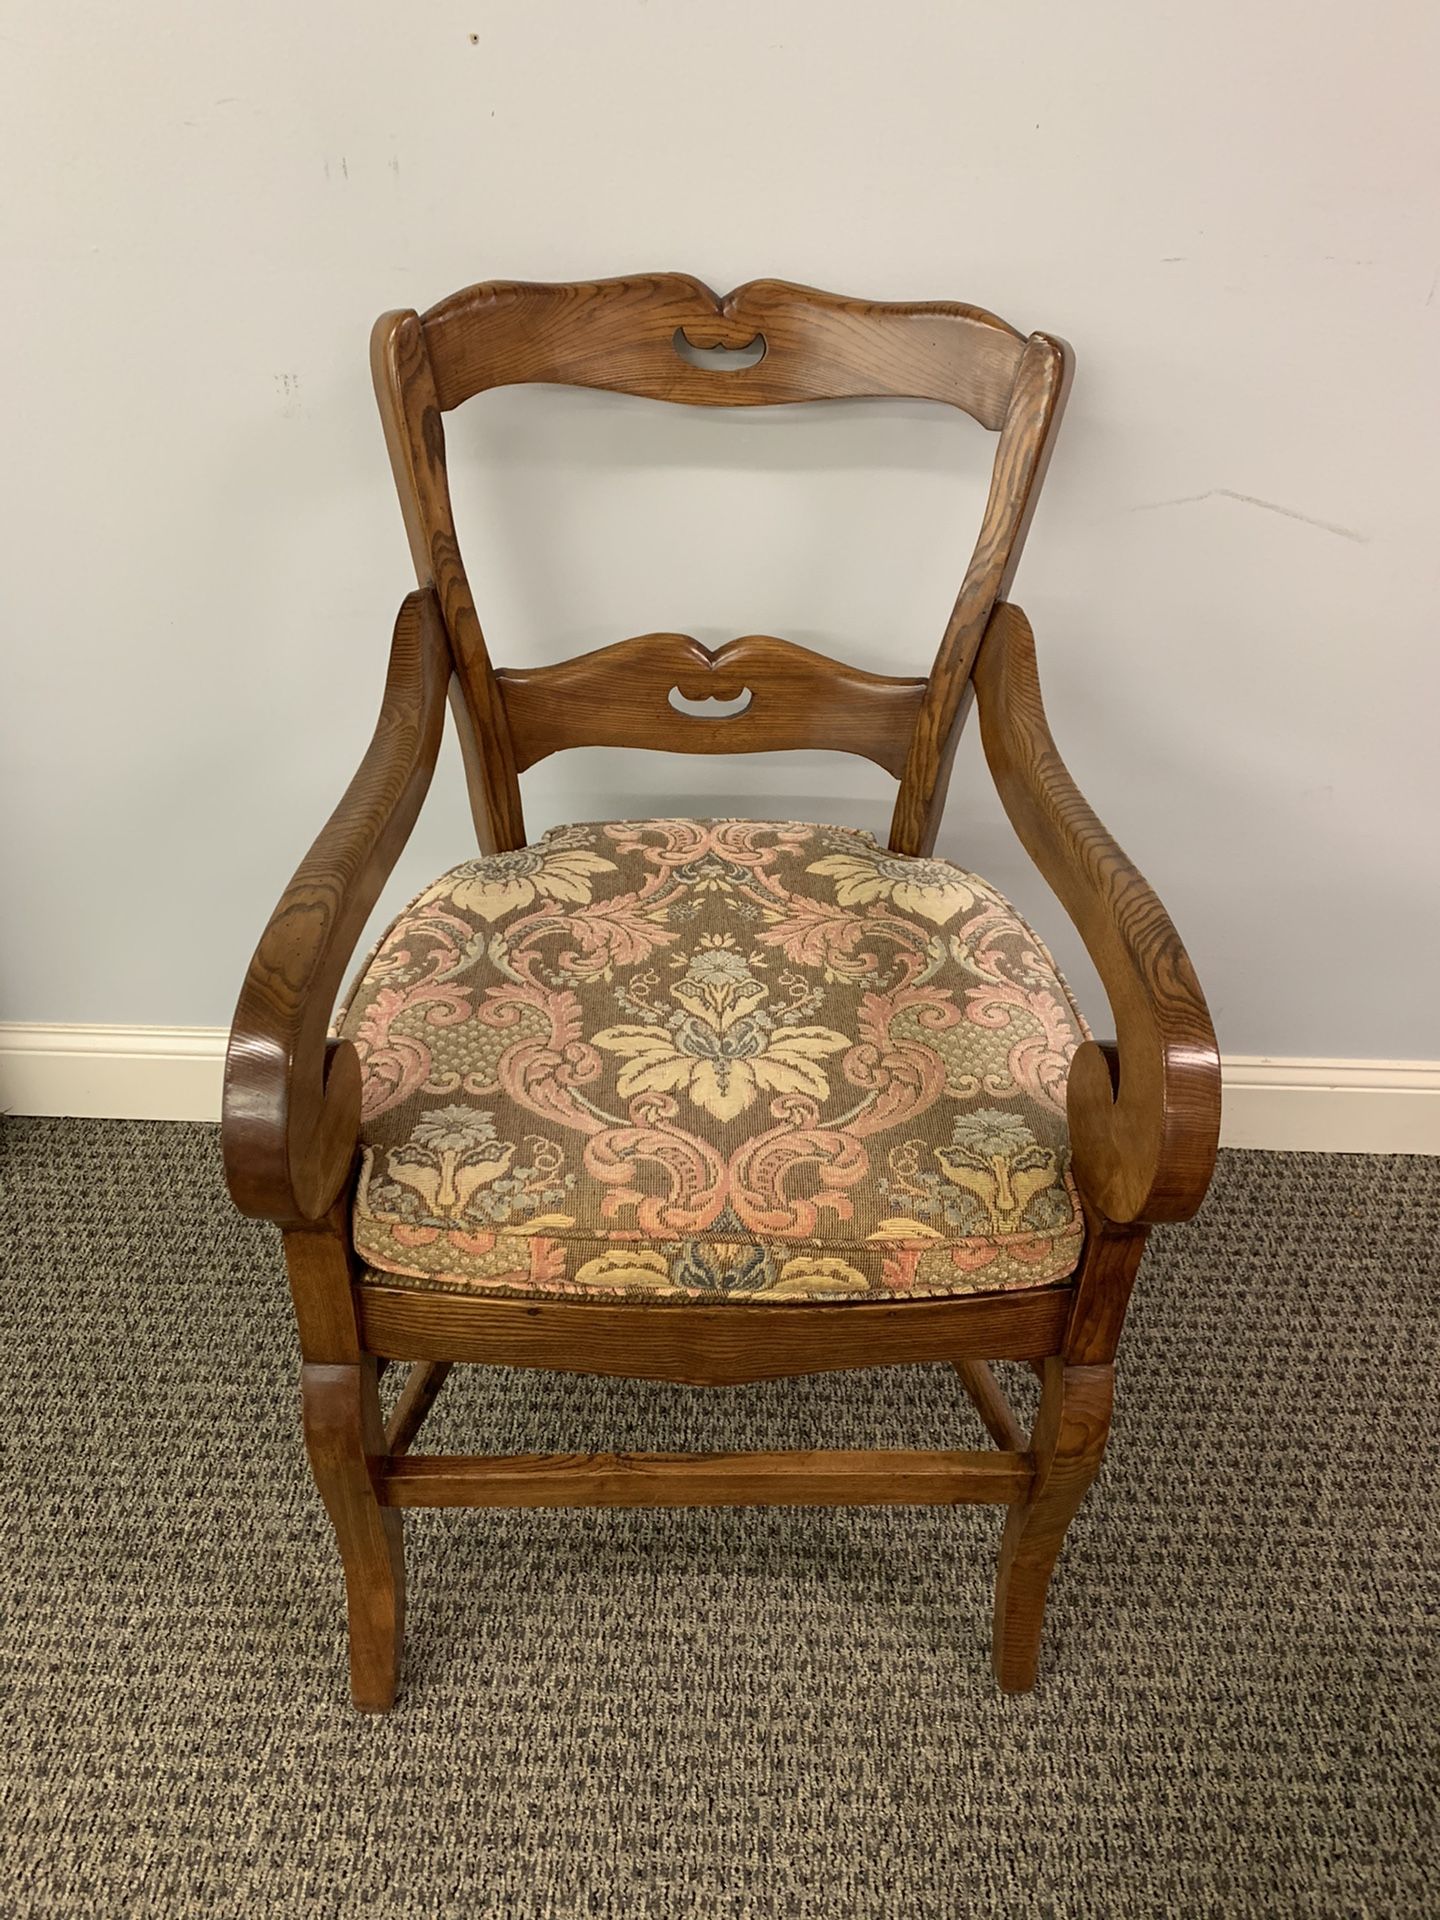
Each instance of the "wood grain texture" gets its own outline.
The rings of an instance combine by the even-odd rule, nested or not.
[[[496,1457],[422,1456],[401,1460],[387,1469],[380,1484],[380,1497],[394,1506],[499,1507],[681,1507],[914,1504],[937,1505],[1014,1501],[1025,1498],[1032,1481],[1031,1463],[1022,1453],[894,1451],[800,1451],[763,1453],[687,1454],[609,1453]]]
[[[956,1362],[956,1369],[966,1393],[990,1435],[998,1447],[1018,1452],[1025,1451],[1028,1443],[1016,1417],[988,1362],[970,1358]]]
[[[525,670],[503,669],[497,674],[518,769],[522,771],[558,749],[584,745],[644,747],[673,751],[740,753],[820,747],[860,754],[900,777],[927,682],[868,674],[781,639],[756,635],[733,640],[713,653],[688,635],[657,633],[626,640],[554,666]],[[729,716],[699,716],[675,710],[668,697],[675,687],[688,700],[733,700],[749,689],[753,697],[747,709]]]
[[[397,1689],[404,1628],[405,1578],[401,1513],[379,1503],[380,1463],[384,1448],[374,1359],[367,1356],[357,1365],[329,1366],[306,1363],[302,1368],[302,1401],[306,1446],[314,1474],[339,1544],[346,1586],[352,1698],[363,1711],[385,1711],[393,1702]]]
[[[916,1301],[806,1305],[677,1305],[506,1300],[387,1287],[382,1276],[366,1275],[357,1296],[366,1350],[396,1358],[439,1358],[718,1386],[857,1367],[952,1360],[973,1356],[1024,1358],[1058,1352],[1070,1308],[1068,1288]]]
[[[1115,1223],[1104,1218],[1082,1195],[1086,1224],[1086,1238],[1074,1282],[1071,1313],[1061,1351],[1070,1364],[1084,1366],[1109,1364],[1115,1357],[1131,1295],[1149,1234],[1148,1225]]]
[[[756,281],[721,299],[688,275],[650,275],[574,284],[486,283],[463,290],[418,317],[409,311],[383,315],[372,340],[375,379],[418,576],[441,596],[463,702],[456,712],[481,850],[514,849],[525,842],[517,773],[539,758],[574,744],[651,745],[689,752],[766,751],[802,744],[865,752],[900,780],[889,842],[895,851],[925,855],[933,849],[956,745],[968,710],[971,666],[991,609],[1013,579],[1068,387],[1072,358],[1064,342],[1042,333],[1026,339],[987,312],[955,303],[874,303],[776,281]],[[561,667],[493,671],[456,539],[445,465],[443,412],[490,387],[526,382],[592,386],[691,405],[734,406],[866,396],[928,398],[956,406],[999,434],[989,495],[978,540],[927,683],[864,674],[757,635],[738,642],[755,697],[749,712],[730,719],[675,714],[654,672],[675,652],[677,669],[731,683],[742,656],[707,652],[679,635],[648,635]],[[761,342],[757,364],[722,368],[694,364],[681,348],[738,349]]]
[[[222,1135],[226,1177],[239,1210],[287,1225],[316,1222],[327,1212],[348,1180],[356,1153],[360,1114],[360,1068],[353,1046],[326,1043],[329,1019],[358,939],[415,820],[431,778],[441,739],[450,659],[434,593],[415,592],[405,600],[396,623],[380,716],[371,744],[345,794],[285,891],[251,961],[234,1017],[225,1068]]]
[[[1220,1121],[1220,1062],[1208,1009],[1180,938],[1155,894],[1085,802],[1059,756],[1044,716],[1030,625],[1018,608],[1002,602],[991,619],[975,667],[982,740],[999,795],[1020,839],[1077,927],[1105,986],[1118,1029],[1114,1064],[1094,1041],[1083,1044],[1070,1066],[1067,1106],[1077,1184],[1097,1212],[1117,1224],[1188,1218],[1202,1201],[1213,1171]]]
[[[418,582],[438,595],[459,686],[453,703],[477,838],[482,852],[512,851],[526,842],[520,791],[503,708],[457,538],[449,489],[441,408],[419,318],[412,310],[386,312],[376,321],[371,338],[372,376]]]
[[[991,429],[1000,425],[1023,351],[1022,337],[989,312],[952,302],[894,303],[853,299],[775,280],[753,281],[721,298],[690,275],[652,273],[570,285],[490,281],[458,292],[426,311],[422,323],[441,405],[447,411],[487,388],[520,383],[584,385],[690,405],[748,406],[855,397],[924,397],[959,407]],[[763,337],[764,355],[754,367],[717,369],[693,364],[676,350],[675,335],[681,331],[692,347],[740,349]]]
[[[283,1247],[302,1354],[306,1361],[323,1364],[357,1364],[362,1354],[354,1292],[356,1269],[353,1253],[350,1192],[348,1181],[326,1215],[317,1222],[283,1228]]]
[[[936,656],[902,776],[891,824],[890,845],[897,852],[927,856],[935,846],[956,747],[967,715],[972,668],[992,610],[1013,579],[1043,481],[1073,374],[1073,355],[1064,340],[1037,333],[1028,340],[1005,416],[978,540]]]
[[[994,1607],[993,1665],[997,1681],[1005,1692],[1025,1692],[1034,1685],[1048,1585],[1069,1523],[1098,1471],[1109,1431],[1113,1393],[1113,1373],[1110,1367],[1075,1368],[1053,1357],[1045,1362],[1040,1403],[1031,1448],[1035,1476],[1027,1499],[1010,1507],[1002,1539]]]
[[[393,1460],[408,1452],[452,1370],[452,1363],[445,1361],[426,1361],[412,1367],[385,1427],[384,1439],[386,1455]]]

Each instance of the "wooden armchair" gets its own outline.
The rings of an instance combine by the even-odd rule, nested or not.
[[[1098,1468],[1108,1433],[1115,1350],[1149,1224],[1193,1213],[1212,1175],[1219,1119],[1219,1061],[1206,1005],[1171,920],[1074,787],[1047,731],[1028,621],[1006,598],[1069,384],[1069,349],[965,305],[869,303],[763,281],[719,299],[693,278],[658,275],[558,287],[492,282],[376,324],[374,376],[420,585],[401,605],[378,727],[357,775],[279,903],[242,987],[226,1068],[223,1151],[236,1206],[281,1226],[300,1335],[305,1440],[345,1567],[354,1702],[377,1711],[395,1699],[403,1628],[405,1507],[999,1502],[1007,1507],[995,1601],[994,1672],[1007,1691],[1034,1684],[1046,1589],[1067,1526]],[[455,536],[447,483],[442,415],[489,387],[530,382],[578,384],[693,405],[757,405],[854,396],[911,396],[951,403],[999,437],[976,550],[927,679],[864,673],[776,637],[749,635],[712,652],[680,634],[650,633],[544,669],[491,666]],[[996,1445],[989,1451],[445,1457],[410,1451],[453,1362],[520,1365],[717,1386],[830,1369],[950,1361]],[[900,781],[887,847],[851,830],[786,822],[643,820],[561,829],[527,845],[518,775],[551,752],[589,743],[715,753],[830,747],[872,759]],[[1082,934],[1110,997],[1117,1041],[1093,1042],[1040,940],[986,882],[931,857],[950,767],[973,690],[986,757],[1015,830]],[[427,792],[449,694],[481,848],[401,914],[332,1023],[351,954]],[[1042,1378],[1038,1418],[1025,1434],[989,1365],[1029,1361]],[[677,710],[671,693],[749,702],[722,718]],[[387,1425],[376,1381],[397,1360],[411,1369]],[[718,366],[702,350],[747,348],[746,365]]]

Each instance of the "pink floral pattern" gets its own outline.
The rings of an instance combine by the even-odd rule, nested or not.
[[[1063,1113],[1068,1064],[1085,1029],[1051,958],[1011,906],[983,881],[944,862],[894,856],[863,832],[791,823],[661,820],[556,829],[531,848],[464,864],[433,884],[390,928],[338,1020],[364,1067],[363,1161],[355,1209],[356,1250],[378,1282],[435,1289],[650,1299],[784,1301],[936,1296],[1058,1284],[1075,1270],[1083,1232]]]

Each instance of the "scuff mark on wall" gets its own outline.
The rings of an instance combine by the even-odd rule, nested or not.
[[[1225,498],[1297,521],[1360,544],[1368,543],[1368,534],[1339,523],[1333,523],[1268,500],[1232,489],[1223,487],[1210,489],[1197,494],[1158,501],[1138,503],[1131,511],[1145,511],[1188,504],[1200,503],[1213,498]]]
[[[275,375],[275,385],[281,399],[281,413],[284,418],[297,418],[303,412],[299,377],[297,373],[282,372]]]

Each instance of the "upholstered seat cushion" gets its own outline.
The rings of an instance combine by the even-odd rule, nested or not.
[[[364,1064],[363,1160],[353,1222],[358,1253],[375,1283],[480,1294],[776,1302],[934,1296],[1056,1285],[1074,1271],[1083,1234],[1063,1115],[1067,1067],[1084,1028],[1050,956],[1013,908],[982,880],[940,860],[895,857],[861,832],[782,822],[658,820],[559,828],[525,850],[468,862],[442,877],[398,917],[365,969],[339,1022]]]

